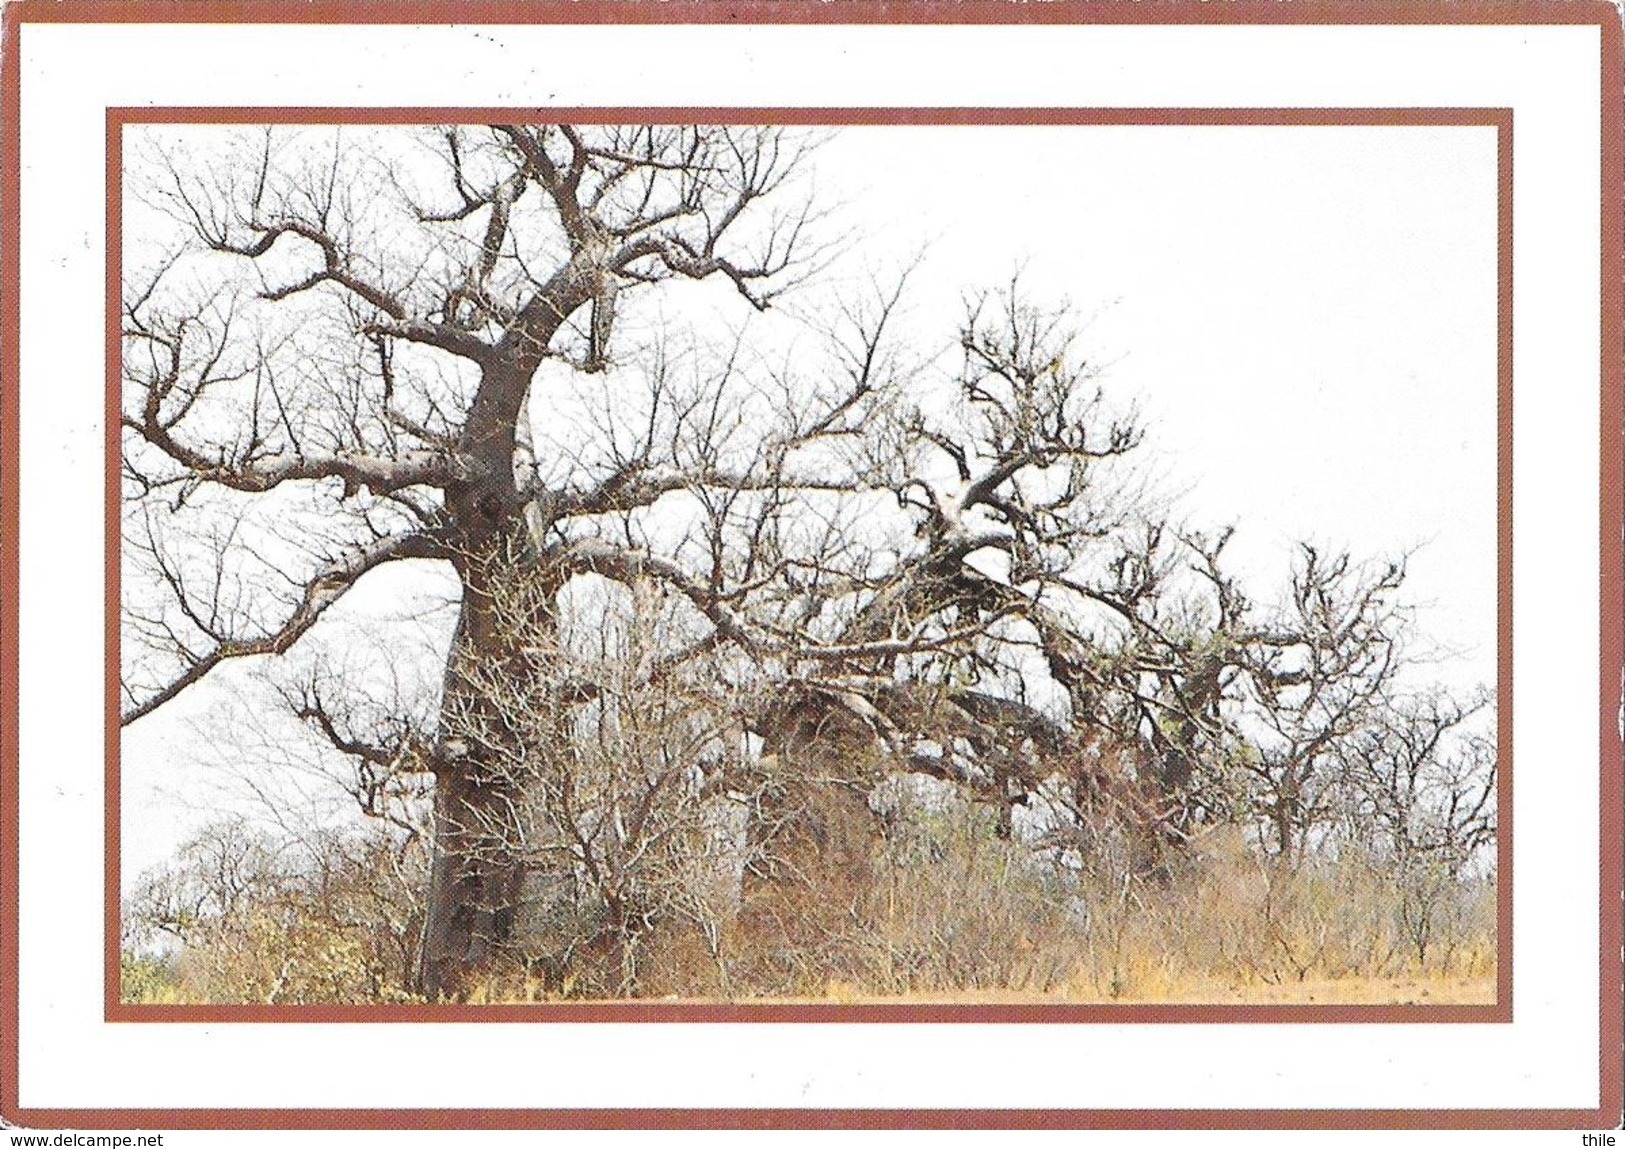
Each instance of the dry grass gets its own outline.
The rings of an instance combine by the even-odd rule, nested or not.
[[[1214,840],[1155,880],[1130,878],[1104,861],[1094,869],[1036,864],[1031,849],[951,819],[910,840],[890,840],[858,880],[839,888],[784,885],[772,890],[771,916],[746,908],[719,936],[677,923],[649,934],[637,945],[637,996],[643,1000],[867,1003],[1494,1004],[1497,995],[1494,883],[1388,873],[1355,857],[1283,867],[1266,864],[1238,838]],[[413,1000],[396,979],[382,977],[358,933],[290,919],[285,905],[275,923],[254,914],[216,931],[167,970],[146,963],[126,966],[125,998],[134,1002],[317,1001],[358,1003]],[[545,982],[517,967],[488,974],[466,999],[478,1003],[601,999],[603,990],[587,969]]]
[[[1494,883],[1409,884],[1353,859],[1288,868],[1265,865],[1237,839],[1215,841],[1160,881],[1140,881],[1109,873],[1059,873],[1034,866],[1025,848],[959,826],[943,837],[893,850],[875,863],[866,886],[807,902],[798,921],[763,932],[757,919],[744,918],[725,936],[721,960],[691,937],[676,933],[655,941],[645,954],[644,997],[667,1002],[1046,1004],[1344,1004],[1493,1005],[1497,999]],[[561,997],[526,979],[492,979],[477,992],[477,1001],[543,1001]],[[797,902],[780,890],[774,913],[794,913]],[[776,950],[788,936],[802,939],[793,950]],[[1419,904],[1428,912],[1425,932],[1418,927]]]

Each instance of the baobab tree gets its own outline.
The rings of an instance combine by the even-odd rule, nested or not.
[[[774,129],[644,127],[592,129],[503,125],[488,130],[444,129],[417,155],[403,141],[330,134],[325,155],[301,141],[243,140],[211,173],[191,168],[179,146],[157,152],[143,195],[188,226],[190,245],[125,287],[127,542],[169,596],[160,606],[127,602],[127,626],[157,658],[131,665],[122,720],[137,722],[228,659],[285,652],[371,571],[409,558],[450,564],[461,586],[461,610],[447,663],[443,706],[475,715],[485,706],[470,667],[501,668],[514,683],[533,678],[493,609],[494,584],[517,564],[545,571],[560,582],[583,570],[628,579],[662,567],[657,555],[574,524],[651,505],[669,493],[702,486],[753,487],[762,476],[696,470],[685,428],[706,416],[693,408],[653,411],[642,443],[609,445],[596,459],[536,459],[527,411],[538,369],[552,361],[592,374],[610,367],[621,292],[675,278],[724,281],[750,307],[763,309],[800,264],[807,210],[776,203],[804,145]],[[516,796],[480,758],[406,729],[377,745],[317,705],[308,714],[346,754],[384,765],[411,759],[435,778],[437,846],[425,943],[426,992],[454,992],[461,973],[485,960],[510,931],[519,874],[479,846],[480,827],[502,823]],[[330,508],[323,527],[256,571],[293,588],[247,588],[230,541],[243,538],[250,513],[236,496],[262,496],[285,507],[319,500]],[[225,532],[212,571],[176,552],[153,507],[200,507]],[[674,579],[723,633],[738,632],[724,585]],[[851,415],[861,393],[800,430],[808,441]],[[774,451],[781,469],[797,437],[794,430]]]

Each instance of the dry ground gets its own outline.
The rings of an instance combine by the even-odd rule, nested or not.
[[[1218,982],[1181,985],[1153,995],[1124,994],[1114,998],[1082,985],[1048,993],[1007,990],[966,991],[938,994],[916,994],[901,998],[847,995],[836,986],[824,1001],[850,1003],[1055,1004],[1202,1004],[1231,1005],[1334,1004],[1494,1005],[1497,997],[1496,978],[1492,975],[1485,977],[1307,979],[1276,984],[1260,983],[1241,985]]]
[[[1153,995],[1126,993],[1115,998],[1083,984],[1046,992],[1005,989],[968,990],[888,996],[859,994],[840,984],[832,984],[824,996],[737,998],[729,1004],[956,1005],[1172,1005],[1495,1005],[1497,997],[1496,977],[1471,976],[1311,979],[1281,983],[1228,984],[1220,981],[1184,984]],[[720,1004],[720,999],[667,996],[640,1000],[646,1003],[709,1005]],[[539,995],[530,1001],[549,1000]]]

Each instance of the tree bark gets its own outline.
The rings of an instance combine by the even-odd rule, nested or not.
[[[435,852],[428,893],[420,991],[431,999],[462,997],[514,939],[524,872],[522,811],[526,808],[527,771],[534,768],[535,747],[526,744],[515,709],[523,699],[544,708],[547,688],[518,648],[545,636],[515,633],[516,620],[505,616],[519,593],[536,595],[542,609],[527,616],[526,625],[553,631],[552,587],[528,570],[531,548],[515,504],[497,528],[465,531],[468,549],[456,563],[463,586],[463,604],[448,661],[436,753]],[[488,508],[505,502],[499,489],[476,493],[468,500],[483,529]]]
[[[445,508],[456,541],[452,560],[462,586],[462,607],[448,658],[435,753],[435,839],[422,948],[419,991],[432,1000],[462,998],[514,940],[524,873],[520,811],[524,808],[526,747],[515,742],[510,711],[537,683],[519,648],[540,636],[514,634],[513,597],[517,592],[541,594],[541,610],[526,621],[553,630],[551,587],[518,584],[530,575],[536,550],[514,473],[516,424],[506,409],[496,418],[470,418],[459,448],[466,477],[446,490]],[[523,367],[489,364],[479,392],[482,399],[498,394],[504,407],[517,393],[520,407],[529,382]]]
[[[475,977],[489,970],[513,937],[522,873],[520,859],[497,843],[481,843],[479,834],[470,828],[502,816],[505,796],[500,787],[480,784],[462,770],[442,772],[437,781],[434,861],[431,872],[420,968],[421,992],[432,1001],[465,997]]]

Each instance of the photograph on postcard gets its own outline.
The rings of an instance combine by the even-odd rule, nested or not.
[[[622,1002],[865,1005],[1507,1006],[1498,812],[1509,786],[1506,604],[1510,389],[1503,137],[1494,114],[1125,115],[907,112],[730,115],[699,112],[548,119],[165,122],[160,112],[117,126],[118,292],[119,1001],[126,1006]]]

